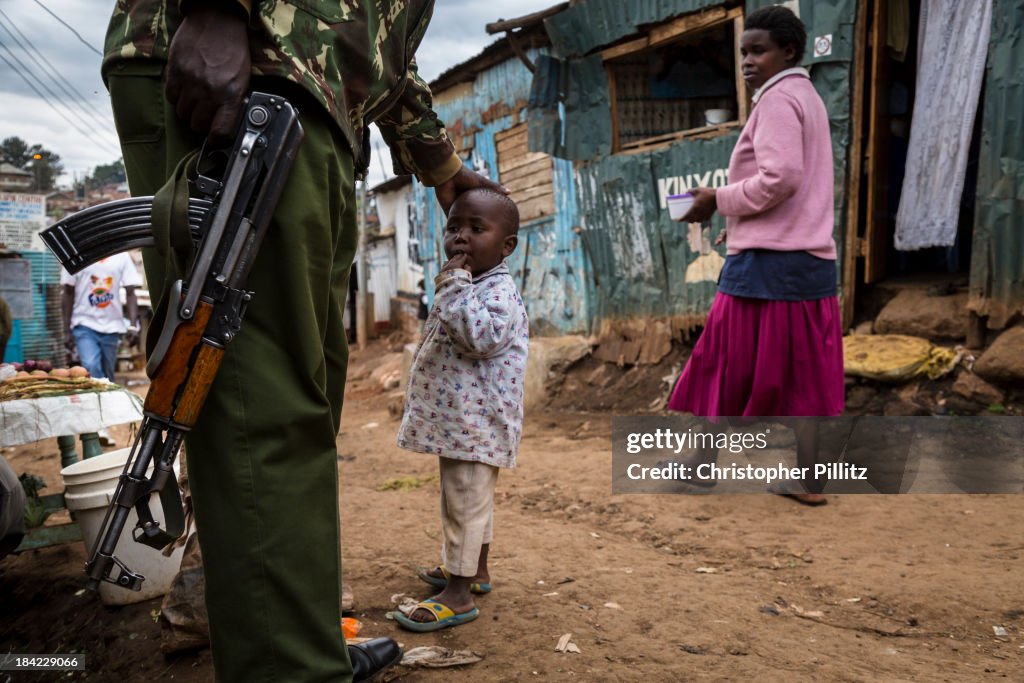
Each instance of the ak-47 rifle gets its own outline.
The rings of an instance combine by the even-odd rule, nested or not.
[[[172,284],[162,328],[146,367],[151,383],[144,405],[144,419],[86,565],[89,587],[96,590],[102,580],[137,591],[146,577],[131,570],[113,554],[132,507],[139,518],[132,535],[136,541],[160,550],[183,533],[184,522],[173,464],[186,433],[194,426],[223,357],[225,347],[236,335],[253,292],[243,288],[292,165],[303,134],[295,109],[280,96],[253,92],[247,100],[233,147],[219,178],[199,174],[194,185],[205,198],[189,200],[189,228],[198,248],[190,273]],[[106,203],[80,212],[41,233],[42,240],[71,274],[113,253],[156,244],[151,228],[152,196]],[[150,495],[159,491],[168,528],[162,529],[150,510]],[[110,576],[115,565],[121,570],[116,577]]]

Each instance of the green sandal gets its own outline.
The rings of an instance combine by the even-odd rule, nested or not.
[[[417,575],[421,580],[434,587],[443,589],[447,586],[450,573],[447,569],[443,567],[439,567],[446,578],[441,578],[433,576],[428,573],[433,569],[428,567],[418,567],[417,571]],[[489,594],[492,590],[492,584],[489,582],[484,583],[477,582],[470,584],[470,592],[477,595]]]
[[[466,613],[456,614],[450,608],[434,599],[430,598],[417,603],[416,609],[425,609],[434,616],[435,621],[423,622],[415,621],[399,611],[393,612],[392,616],[402,627],[415,632],[430,632],[464,624],[474,620],[479,616],[479,609],[475,607]]]

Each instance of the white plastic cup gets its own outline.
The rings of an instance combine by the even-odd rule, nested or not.
[[[672,220],[677,221],[682,221],[684,216],[688,213],[695,203],[695,198],[692,194],[687,192],[682,194],[670,195],[666,197],[666,203]]]

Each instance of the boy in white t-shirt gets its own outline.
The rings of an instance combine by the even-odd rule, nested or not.
[[[138,316],[135,289],[142,285],[142,277],[128,253],[119,253],[95,263],[72,276],[63,268],[61,274],[63,315],[66,333],[66,344],[69,351],[77,348],[80,362],[93,377],[113,380],[118,349],[122,333],[128,333],[133,344],[138,333]],[[115,445],[109,437],[101,432],[100,438],[102,445]],[[121,302],[120,289],[125,288],[125,304]]]

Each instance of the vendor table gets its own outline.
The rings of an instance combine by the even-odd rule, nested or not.
[[[127,390],[119,389],[105,392],[92,392],[68,395],[0,402],[0,447],[16,446],[47,438],[71,434],[84,434],[93,433],[105,427],[142,420],[142,399]]]
[[[60,450],[62,469],[78,461],[74,436],[79,435],[83,449],[83,457],[88,458],[102,453],[96,432],[107,427],[141,420],[143,416],[143,402],[137,395],[123,389],[84,393],[22,400],[0,401],[0,447],[17,446],[48,438],[57,437]],[[16,552],[82,539],[77,524],[44,526],[29,530]],[[40,497],[48,511],[58,510],[64,507],[63,493]]]

